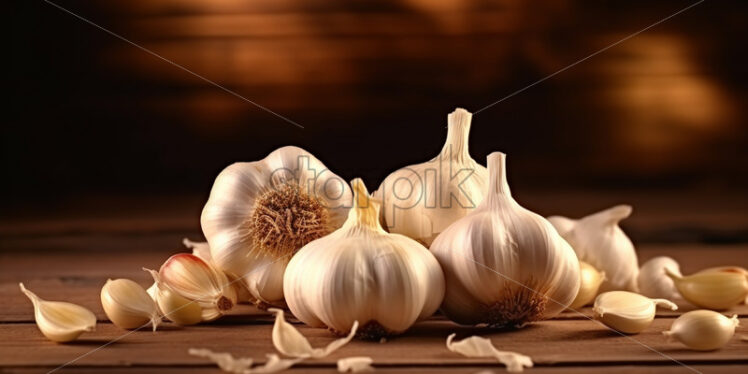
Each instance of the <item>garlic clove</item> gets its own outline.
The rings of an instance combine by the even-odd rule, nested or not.
[[[34,307],[35,322],[44,336],[50,340],[57,342],[68,342],[77,339],[83,332],[94,331],[96,323],[96,317],[91,311],[81,306],[74,304],[65,302],[49,301],[39,298],[36,294],[25,288],[24,283],[19,283],[20,290],[31,300]]]
[[[695,273],[689,276],[682,276],[666,268],[666,273],[673,281],[680,294],[689,302],[697,306],[708,309],[721,310],[730,308],[743,302],[748,294],[748,275],[741,272],[733,271],[712,271]]]
[[[464,339],[458,342],[453,341],[457,334],[453,333],[447,337],[446,345],[449,350],[467,357],[474,357],[478,358],[489,357],[493,357],[506,366],[508,372],[522,372],[525,367],[533,367],[532,359],[528,356],[519,353],[506,351],[501,351],[495,348],[489,339],[477,336],[472,336]]]
[[[601,285],[605,278],[605,273],[599,271],[592,266],[585,262],[580,261],[580,287],[576,297],[573,302],[569,305],[569,309],[574,310],[589,304],[594,300]]]
[[[342,373],[349,372],[363,372],[372,371],[375,369],[370,365],[373,363],[373,359],[370,357],[366,357],[363,356],[359,357],[350,357],[339,359],[337,362],[337,368],[338,372]]]
[[[264,365],[252,367],[254,363],[253,358],[235,358],[229,353],[214,352],[208,349],[204,349],[190,348],[187,352],[191,355],[198,357],[206,358],[216,363],[223,371],[236,374],[273,373],[282,371],[291,367],[303,359],[281,359],[277,354],[266,354],[267,360]]]
[[[188,300],[197,301],[203,309],[203,320],[208,321],[218,318],[224,313],[233,308],[237,301],[236,291],[229,283],[228,279],[223,272],[215,268],[198,257],[191,254],[177,254],[170,257],[161,267],[159,271],[159,278],[169,288]]]
[[[679,304],[684,301],[677,289],[673,281],[666,273],[665,269],[669,269],[672,273],[681,276],[679,264],[672,258],[665,256],[659,256],[649,260],[641,266],[637,279],[638,288],[642,295],[652,298],[663,298],[671,300]]]
[[[149,272],[154,279],[154,284],[148,291],[151,296],[156,302],[161,314],[166,318],[175,323],[183,326],[196,324],[202,321],[203,310],[199,303],[183,297],[163,283],[160,279],[159,273],[153,269],[142,268],[146,271]]]
[[[622,333],[633,334],[639,333],[648,327],[654,319],[657,306],[667,307],[672,310],[678,310],[677,305],[670,301],[665,299],[652,299],[635,293],[624,291],[611,291],[600,294],[595,300],[593,310],[594,317],[609,327]]]
[[[345,337],[333,341],[324,348],[312,348],[308,340],[292,325],[285,320],[283,311],[276,308],[267,309],[276,315],[275,323],[272,332],[272,340],[274,345],[277,350],[287,356],[298,358],[321,358],[326,356],[348,343],[355,335],[358,325],[358,321],[355,321],[349,334]]]
[[[606,274],[606,279],[600,287],[600,291],[623,290],[637,292],[638,259],[632,242],[618,225],[620,221],[631,215],[632,207],[628,205],[620,205],[589,215],[578,220],[573,220],[558,216],[550,217],[549,220],[564,239],[569,243],[576,253],[580,261],[584,261]]]
[[[126,329],[133,329],[141,327],[150,321],[154,332],[161,320],[156,304],[144,288],[134,281],[127,279],[119,279],[113,280],[109,279],[102,288],[101,293],[101,302],[105,313],[112,323],[121,328]]]
[[[706,310],[695,310],[684,314],[677,318],[673,323],[669,331],[664,331],[663,334],[668,337],[668,340],[674,339],[682,343],[691,349],[703,351],[715,350],[724,346],[732,337],[739,322],[736,314],[729,318],[717,312]]]

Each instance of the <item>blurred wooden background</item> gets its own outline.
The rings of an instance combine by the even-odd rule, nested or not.
[[[542,2],[458,0],[319,1],[281,0],[111,0],[59,0],[55,3],[305,126],[299,129],[41,1],[20,1],[7,21],[10,26],[8,119],[2,125],[3,217],[10,218],[30,212],[73,205],[82,198],[100,208],[108,196],[191,196],[197,212],[217,173],[232,161],[260,159],[280,145],[294,144],[308,149],[347,180],[361,175],[373,189],[392,169],[434,157],[445,139],[446,114],[459,105],[473,112],[693,3],[688,1],[546,1]],[[746,124],[748,89],[745,16],[748,3],[708,1],[473,117],[471,152],[479,162],[493,150],[508,152],[511,183],[517,191],[534,191],[552,201],[555,191],[575,191],[580,195],[611,191],[626,202],[635,193],[681,194],[680,206],[709,194],[709,201],[742,214],[748,210],[742,197],[748,184],[748,132]]]

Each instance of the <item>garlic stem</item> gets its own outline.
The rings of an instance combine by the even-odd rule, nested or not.
[[[468,140],[472,117],[473,114],[462,108],[458,108],[448,115],[448,131],[447,138],[440,154],[441,159],[454,160],[464,162],[471,159],[468,149]]]
[[[503,196],[511,196],[511,194],[507,179],[506,170],[506,155],[501,152],[494,152],[487,156],[487,160],[489,173],[489,189],[481,206],[488,206],[496,203]]]
[[[347,228],[356,227],[371,229],[377,231],[385,232],[379,220],[379,214],[381,202],[369,196],[369,194],[362,180],[356,177],[351,183],[354,194],[353,207],[349,212],[349,217],[343,226]]]

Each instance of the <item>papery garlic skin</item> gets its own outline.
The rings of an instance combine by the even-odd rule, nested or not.
[[[370,198],[362,181],[356,178],[352,183],[356,198],[345,225],[331,234],[307,244],[289,261],[284,280],[284,291],[289,308],[300,321],[315,327],[326,327],[340,334],[346,334],[358,320],[361,324],[357,337],[377,339],[383,336],[398,334],[408,329],[416,320],[428,317],[436,311],[444,294],[444,279],[441,268],[432,254],[419,243],[402,235],[386,233],[379,223],[379,202]]]
[[[720,348],[727,344],[734,334],[735,330],[739,323],[737,315],[728,318],[721,314],[713,311],[705,310],[695,310],[684,314],[677,318],[673,323],[669,331],[665,331],[662,333],[670,339],[674,339],[679,341],[688,347],[695,350],[706,351],[715,350]]]
[[[483,199],[488,183],[488,173],[486,168],[472,159],[468,151],[468,138],[472,116],[468,111],[459,108],[448,115],[448,133],[446,142],[440,154],[426,162],[401,168],[387,176],[374,195],[378,199],[382,200],[382,214],[388,232],[402,234],[418,241],[428,247],[439,233],[477,207]]]
[[[20,290],[32,301],[34,307],[35,321],[39,329],[46,338],[52,341],[59,342],[67,342],[75,340],[84,332],[94,331],[96,323],[96,316],[88,309],[78,305],[66,302],[48,301],[40,298],[34,293],[26,289],[23,283],[19,283]]]
[[[651,259],[644,263],[640,268],[637,280],[639,291],[642,295],[652,298],[663,298],[671,300],[679,304],[683,303],[684,301],[674,284],[673,280],[668,277],[665,268],[669,269],[673,273],[681,277],[680,267],[676,260],[666,256],[660,256]]]
[[[564,310],[574,299],[580,287],[580,272],[579,263],[573,250],[546,219],[522,207],[512,198],[506,178],[505,155],[499,152],[495,152],[488,156],[488,168],[490,175],[490,184],[484,200],[474,211],[454,223],[437,237],[430,248],[442,266],[446,279],[446,293],[441,309],[450,319],[460,324],[471,325],[483,323],[500,326],[520,326],[530,322],[550,318]]]
[[[117,279],[113,280],[109,279],[102,288],[100,293],[101,303],[105,313],[112,323],[117,326],[124,329],[134,329],[139,328],[145,325],[150,321],[154,332],[161,321],[158,309],[155,302],[142,286],[132,280],[126,279]]]
[[[142,269],[150,273],[154,279],[154,285],[148,289],[149,295],[155,300],[160,312],[164,317],[177,324],[183,326],[196,324],[202,321],[203,310],[198,302],[183,297],[163,283],[160,279],[159,273],[154,270],[144,268]]]
[[[699,307],[716,310],[722,310],[730,308],[743,302],[748,295],[748,275],[740,271],[712,271],[700,272],[687,276],[682,276],[666,268],[667,276],[672,279],[681,296],[689,302]]]
[[[610,291],[601,294],[595,299],[593,310],[594,317],[609,327],[617,331],[628,334],[636,334],[641,332],[647,328],[653,321],[656,313],[656,306],[666,307],[672,310],[677,310],[678,306],[674,303],[665,299],[652,299],[635,293],[624,291]]]
[[[324,164],[308,152],[298,147],[288,146],[275,150],[261,161],[236,163],[223,170],[215,180],[210,196],[202,212],[201,221],[203,232],[209,244],[212,258],[217,267],[237,278],[241,278],[254,298],[268,304],[283,305],[283,275],[286,265],[295,251],[310,241],[323,236],[340,227],[346,219],[352,195],[346,182],[327,169]]]
[[[575,310],[585,306],[592,302],[597,295],[600,286],[605,278],[605,273],[599,271],[592,266],[585,262],[580,261],[580,288],[574,300],[569,306],[569,310]]]
[[[623,290],[637,292],[638,261],[633,243],[618,225],[620,221],[628,217],[632,211],[631,205],[619,205],[590,215],[576,221],[565,217],[555,216],[548,218],[562,236],[572,247],[580,260],[588,263],[606,274],[606,281],[600,286],[600,291]]]
[[[236,291],[230,284],[225,274],[196,256],[182,253],[171,256],[161,267],[159,271],[159,278],[169,289],[174,291],[184,298],[198,302],[202,310],[202,320],[209,321],[216,319],[236,305],[237,301]]]

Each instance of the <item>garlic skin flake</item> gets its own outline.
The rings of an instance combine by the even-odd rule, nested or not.
[[[633,243],[618,225],[620,221],[630,216],[632,209],[630,205],[619,205],[590,215],[578,220],[572,220],[565,217],[555,216],[547,218],[573,248],[580,260],[588,263],[606,274],[606,281],[600,286],[600,291],[623,290],[637,292],[638,261]]]
[[[522,372],[525,367],[533,367],[533,363],[530,357],[515,352],[501,351],[495,348],[489,339],[477,336],[473,336],[464,339],[458,342],[452,342],[457,334],[453,333],[447,337],[446,345],[449,350],[467,357],[474,357],[478,358],[491,357],[495,358],[500,362],[506,366],[508,372]]]
[[[142,268],[151,274],[154,279],[154,285],[149,288],[148,293],[156,303],[160,312],[164,317],[177,324],[183,326],[196,324],[202,321],[203,310],[199,303],[183,297],[163,283],[160,279],[159,273],[153,269]]]
[[[308,152],[298,147],[288,146],[275,150],[261,161],[235,163],[224,169],[215,180],[208,200],[202,212],[201,225],[209,245],[212,259],[217,267],[237,278],[241,278],[254,298],[264,303],[283,306],[283,275],[289,259],[296,251],[309,242],[326,235],[341,226],[345,220],[352,196],[348,185],[339,177],[326,168],[323,163]]]
[[[67,342],[75,340],[84,332],[89,332],[95,330],[96,320],[95,315],[88,309],[78,305],[66,302],[48,301],[40,298],[34,293],[25,288],[24,283],[19,283],[20,290],[31,300],[34,307],[34,311],[35,321],[39,329],[46,338],[52,341],[59,342]]]
[[[448,115],[448,129],[447,140],[439,155],[429,161],[399,169],[385,178],[374,196],[382,201],[382,215],[388,231],[404,235],[416,240],[428,247],[439,233],[477,207],[483,199],[488,183],[488,174],[487,169],[472,159],[468,151],[468,138],[472,116],[468,111],[459,108]]]
[[[672,310],[677,310],[678,306],[674,303],[665,299],[651,299],[635,293],[624,291],[610,291],[601,294],[596,298],[593,308],[594,317],[609,327],[617,331],[628,334],[636,334],[646,329],[653,322],[656,312],[656,306],[666,307]]]
[[[292,325],[285,320],[283,311],[276,308],[267,309],[276,315],[276,317],[272,332],[272,342],[277,350],[287,356],[298,358],[323,358],[340,348],[352,340],[358,328],[358,321],[354,321],[351,331],[347,336],[333,341],[324,348],[312,348],[308,340]]]
[[[191,254],[182,253],[171,256],[161,267],[159,271],[159,278],[169,289],[174,291],[186,299],[198,302],[202,310],[202,321],[210,321],[215,319],[234,307],[237,301],[236,291],[229,283],[228,279],[223,272],[215,268],[198,257]]]
[[[350,357],[337,360],[337,370],[342,373],[349,372],[355,373],[356,372],[363,372],[374,371],[374,368],[370,365],[373,363],[373,359],[370,357],[359,356],[361,357]]]
[[[713,311],[705,310],[695,310],[684,314],[677,318],[673,323],[670,330],[662,332],[669,340],[674,339],[695,350],[706,351],[715,350],[720,348],[727,344],[734,334],[735,330],[739,323],[737,315],[728,318],[721,314]]]
[[[718,270],[710,269],[687,276],[683,276],[666,268],[666,274],[674,282],[675,286],[683,297],[689,302],[697,306],[708,309],[719,310],[727,309],[742,303],[748,295],[748,274],[741,271],[736,271],[735,268],[726,268],[729,270]]]
[[[341,335],[350,332],[355,321],[361,321],[362,325],[358,337],[375,339],[404,332],[417,320],[431,316],[441,303],[444,293],[444,278],[441,268],[432,254],[418,242],[405,236],[385,232],[379,222],[380,202],[370,197],[361,179],[354,179],[351,184],[355,193],[354,204],[344,225],[334,233],[305,245],[289,262],[284,279],[284,290],[289,308],[298,319],[312,327],[327,327]]]
[[[279,372],[287,369],[291,367],[303,359],[281,359],[277,354],[270,354],[266,355],[267,359],[265,365],[252,367],[254,363],[253,358],[235,358],[229,353],[224,353],[214,352],[208,349],[204,349],[190,348],[187,352],[191,355],[198,357],[206,358],[216,363],[220,369],[226,372],[237,374],[250,374],[273,373]]]
[[[453,224],[438,236],[430,248],[443,268],[446,279],[446,293],[441,309],[449,319],[464,325],[486,324],[498,326],[521,326],[529,322],[550,318],[564,310],[574,299],[580,287],[580,266],[574,251],[546,219],[522,207],[512,198],[506,178],[505,155],[499,152],[495,152],[488,156],[488,168],[490,175],[490,183],[487,195],[479,207]]]
[[[142,286],[132,280],[126,279],[117,279],[113,280],[109,279],[101,289],[101,303],[105,313],[112,323],[117,326],[124,329],[135,329],[143,326],[150,321],[154,332],[161,321],[162,320],[155,302]]]
[[[666,269],[668,269],[674,274],[681,276],[679,264],[672,258],[665,256],[659,256],[649,260],[641,266],[637,279],[639,291],[642,295],[652,298],[663,298],[668,299],[680,304],[684,301],[671,278],[667,276]]]
[[[592,266],[585,262],[580,261],[580,286],[579,291],[573,302],[570,305],[568,309],[575,310],[591,303],[597,295],[600,286],[605,278],[605,272],[600,272]]]

